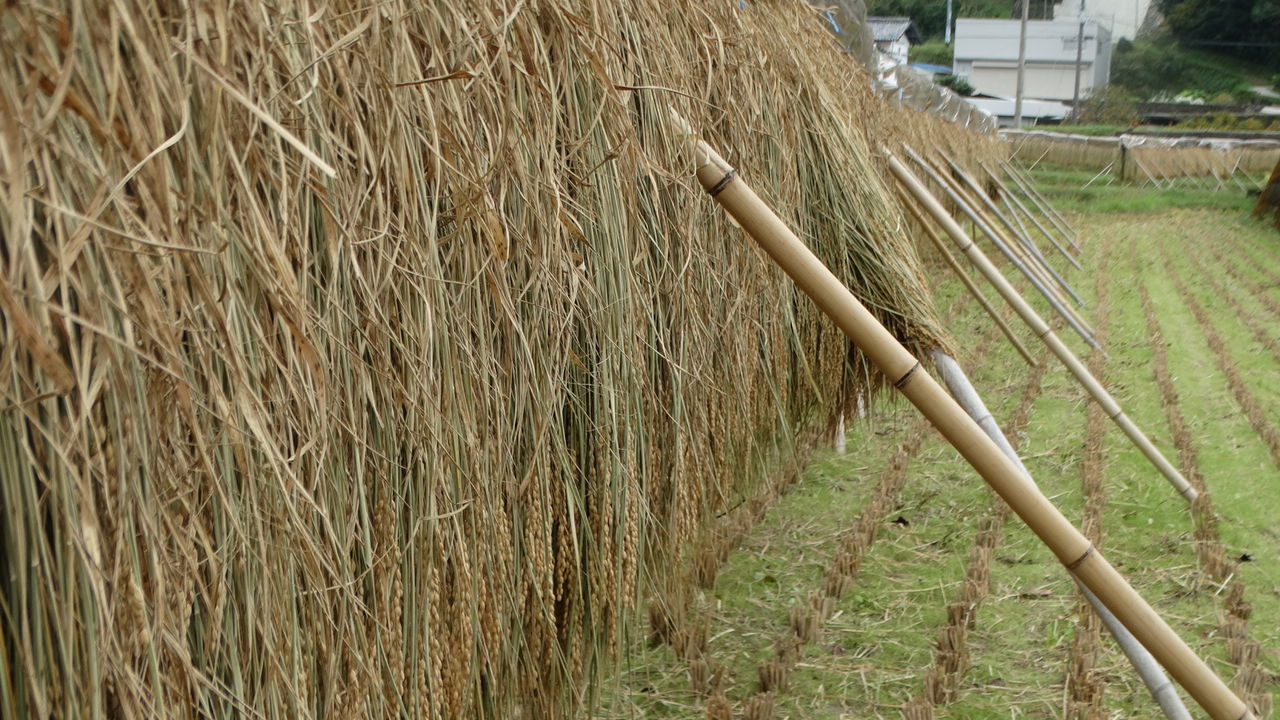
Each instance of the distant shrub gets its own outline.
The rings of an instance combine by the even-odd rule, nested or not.
[[[1094,92],[1083,104],[1079,118],[1080,123],[1096,125],[1129,125],[1137,122],[1138,116],[1134,97],[1127,89],[1113,85],[1108,85]]]
[[[1269,124],[1265,120],[1255,117],[1243,118],[1227,112],[1220,112],[1215,114],[1189,120],[1179,123],[1178,128],[1204,130],[1264,131],[1280,131],[1280,120],[1273,121]]]
[[[938,40],[933,40],[910,47],[909,52],[909,58],[911,62],[917,62],[951,67],[953,60],[953,48]]]
[[[935,78],[936,84],[949,88],[958,94],[965,96],[971,96],[977,91],[964,77],[953,74],[942,74]]]

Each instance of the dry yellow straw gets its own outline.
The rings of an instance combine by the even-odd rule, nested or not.
[[[703,142],[695,141],[697,177],[702,186],[859,348],[927,418],[1056,555],[1060,561],[1114,613],[1215,720],[1249,720],[1254,718],[1245,705],[1190,649],[1085,538],[1035,486],[914,358],[760,199],[720,156]]]
[[[889,153],[888,158],[890,170],[902,185],[946,231],[959,246],[961,250],[997,290],[1032,330],[1062,362],[1084,388],[1148,459],[1189,502],[1195,499],[1197,492],[1145,435],[1124,413],[1116,401],[1083,364],[1009,283],[953,218],[900,160]]]
[[[1028,365],[1035,367],[1038,363],[1004,320],[981,292],[981,290],[947,248],[944,242],[937,234],[911,198],[901,194],[899,188],[900,202],[912,216],[947,264],[1002,332]]]

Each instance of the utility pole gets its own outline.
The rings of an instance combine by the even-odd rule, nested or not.
[[[951,44],[953,8],[953,0],[947,0],[946,9],[946,25],[944,33],[944,44],[948,46]]]
[[[1072,110],[1072,120],[1074,124],[1079,124],[1081,74],[1085,25],[1084,0],[1080,1],[1076,59],[1075,64],[1075,75]]]
[[[1015,127],[1020,129],[1023,124],[1023,103],[1027,32],[1030,0],[1021,0],[1021,17],[1015,103],[1014,123]]]

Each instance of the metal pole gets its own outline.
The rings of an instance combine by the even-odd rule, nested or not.
[[[1015,128],[1021,128],[1023,124],[1023,104],[1027,30],[1028,24],[1030,0],[1021,0],[1022,7],[1020,28],[1019,47],[1016,88],[1014,122]]]

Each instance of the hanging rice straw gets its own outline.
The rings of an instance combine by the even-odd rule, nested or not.
[[[1128,627],[1215,720],[1245,720],[1254,718],[1247,707],[1177,635],[1105,559],[979,427],[903,345],[856,298],[738,176],[736,171],[706,144],[691,138],[695,154],[696,175],[701,185],[822,310],[826,313],[888,379],[916,406],[1061,561]],[[927,192],[926,206],[940,207]]]
[[[1036,334],[1062,362],[1084,388],[1148,459],[1190,503],[1198,494],[1182,475],[1126,415],[1113,397],[1000,273],[982,251],[902,162],[890,153],[888,160],[892,174],[947,232],[974,264]]]
[[[1192,720],[1174,686],[1154,658],[1083,583],[1076,579],[1077,587],[1103,622],[1169,720]],[[943,351],[934,349],[931,355],[943,381],[952,395],[965,411],[1018,467],[1030,479],[1031,475],[957,362]]]
[[[899,188],[901,204],[915,220],[931,243],[937,250],[947,264],[985,311],[1029,366],[1036,367],[1038,363],[1009,326],[985,297],[975,282],[955,258],[918,208],[912,199],[902,194]]]
[[[1050,282],[1038,272],[1030,262],[1024,260],[1020,254],[991,229],[955,189],[939,174],[910,149],[906,148],[909,155],[976,226],[995,244],[997,248],[1032,284],[1053,308],[1073,329],[1083,339],[1092,347],[1099,348],[1089,325],[1073,311],[1061,296],[1054,291]]]

